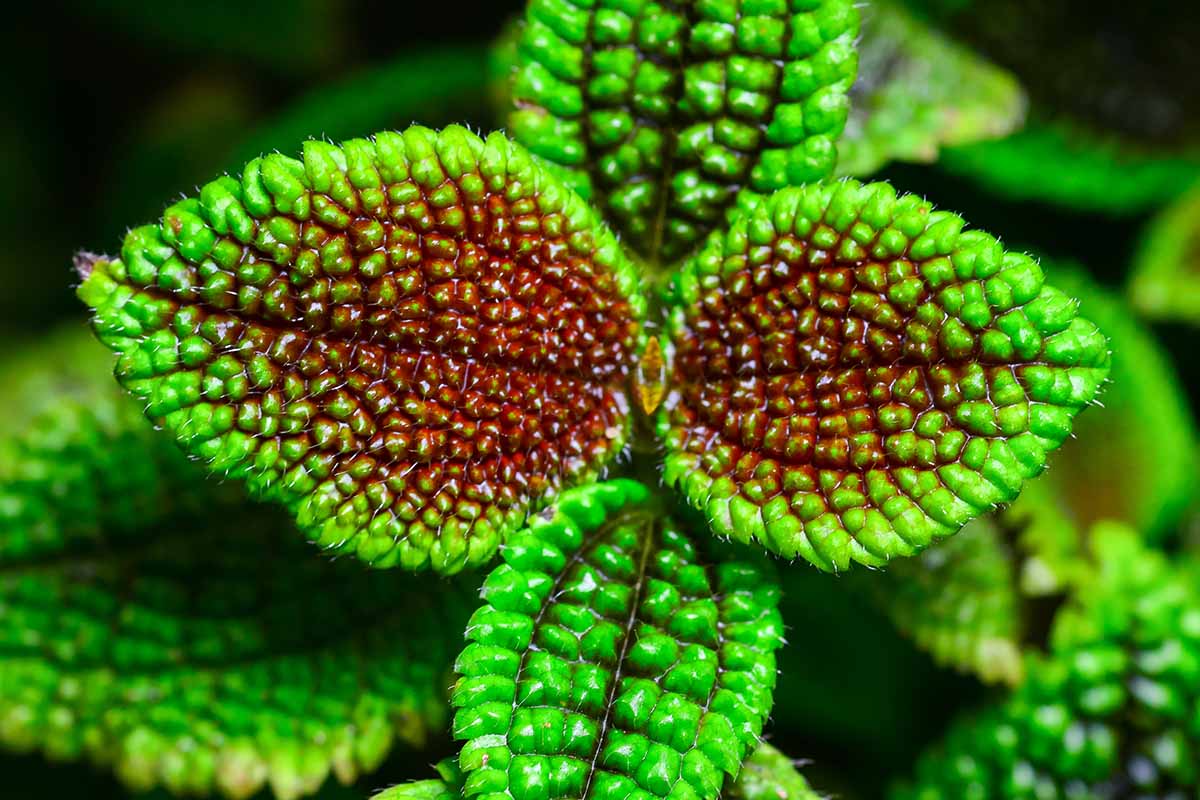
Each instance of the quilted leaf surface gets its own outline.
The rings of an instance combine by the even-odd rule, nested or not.
[[[504,561],[484,583],[485,602],[468,623],[469,644],[457,661],[455,736],[466,741],[459,760],[466,776],[464,796],[488,800],[544,798],[701,798],[715,800],[727,775],[736,775],[744,758],[757,747],[775,683],[774,650],[782,643],[777,587],[765,565],[703,555],[684,530],[648,503],[648,490],[639,483],[618,481],[572,490],[504,548]]]
[[[503,536],[520,526],[531,507],[568,485],[589,480],[622,448],[628,434],[625,378],[640,340],[644,301],[636,292],[636,276],[614,239],[579,198],[498,133],[484,141],[463,128],[413,129],[335,145],[306,142],[302,161],[275,154],[251,161],[239,178],[222,177],[166,210],[161,223],[131,230],[118,259],[83,260],[80,296],[94,309],[96,334],[119,355],[117,377],[146,404],[147,413],[215,472],[244,479],[252,495],[283,503],[307,535],[323,547],[353,553],[372,564],[453,572],[491,557]]]

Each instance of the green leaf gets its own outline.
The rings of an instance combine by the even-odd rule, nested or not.
[[[130,537],[175,515],[221,513],[236,505],[241,495],[231,487],[204,480],[204,474],[167,439],[146,423],[139,407],[112,379],[112,356],[80,325],[57,329],[40,342],[6,342],[5,351],[14,353],[0,362],[0,405],[7,411],[0,420],[0,560],[33,560],[77,543]]]
[[[463,591],[454,585],[399,582],[387,574],[366,572],[357,562],[334,563],[318,557],[295,537],[286,520],[205,479],[164,434],[153,431],[133,402],[106,375],[112,358],[81,329],[53,336],[2,369],[5,389],[29,390],[20,429],[4,431],[0,447],[0,746],[20,751],[37,750],[56,760],[87,758],[112,770],[136,791],[160,785],[178,793],[220,793],[233,798],[248,797],[267,783],[281,800],[315,791],[331,773],[346,784],[375,768],[397,741],[417,746],[447,721],[446,678],[468,612]]]
[[[613,237],[574,194],[498,133],[483,140],[459,126],[439,132],[417,127],[335,145],[309,140],[302,161],[274,154],[250,162],[240,178],[222,177],[167,209],[160,224],[136,228],[128,234],[119,259],[84,259],[79,296],[95,310],[94,330],[118,355],[117,378],[146,404],[146,413],[217,473],[244,480],[253,496],[285,504],[310,539],[333,551],[350,552],[375,565],[455,571],[487,560],[533,507],[566,486],[591,480],[625,444],[629,428],[626,380],[640,339],[646,301],[636,292],[637,277]]]
[[[1142,0],[1134,14],[1122,3],[1097,3],[1090,0],[904,0],[919,13],[925,14],[997,63],[1011,70],[1028,90],[1036,109],[1048,117],[1061,118],[1093,132],[1118,137],[1128,144],[1159,153],[1200,145],[1200,89],[1193,77],[1200,68],[1200,58],[1192,43],[1200,37],[1200,18],[1190,6],[1171,0]]]
[[[388,788],[372,796],[372,800],[459,800],[461,794],[445,782],[439,779],[430,779],[421,781],[415,781]]]
[[[436,770],[439,774],[439,778],[419,781],[413,781],[395,786],[373,795],[372,800],[460,800],[462,796],[463,776],[455,759],[445,759],[436,765]]]
[[[684,265],[671,290],[668,332],[675,348],[671,393],[658,416],[658,429],[667,449],[664,477],[707,515],[718,535],[756,541],[786,558],[802,557],[826,571],[841,571],[854,562],[878,566],[899,555],[910,555],[953,533],[972,518],[1015,499],[1024,481],[1041,473],[1049,454],[1069,436],[1074,416],[1094,399],[1108,372],[1108,342],[1092,323],[1076,315],[1074,300],[1045,283],[1037,261],[1002,249],[995,238],[981,231],[963,231],[963,220],[912,195],[898,197],[890,185],[849,181],[784,190],[743,213]]]
[[[745,761],[742,771],[735,782],[730,787],[726,795],[731,800],[822,800],[799,771],[794,761],[769,744],[764,743]]]
[[[683,529],[651,505],[647,488],[626,480],[571,490],[504,548],[504,562],[484,581],[484,603],[466,628],[470,643],[456,662],[460,678],[453,691],[455,737],[466,741],[459,760],[467,777],[463,796],[482,799],[546,800],[654,795],[715,800],[727,775],[736,775],[744,758],[756,746],[771,705],[776,673],[774,651],[782,642],[782,624],[776,606],[780,592],[767,567],[726,558],[706,559]]]
[[[1017,199],[1034,199],[1071,208],[1114,214],[1134,214],[1178,196],[1200,177],[1200,148],[1182,151],[1157,152],[1130,144],[1118,138],[1066,121],[1048,121],[1036,116],[1021,130],[1006,138],[944,149],[938,164],[950,172],[971,177],[989,191]]]
[[[864,176],[876,172],[889,161],[930,162],[937,160],[940,148],[1003,137],[1022,125],[1026,108],[1026,97],[1013,76],[909,13],[900,2],[873,2],[863,16],[863,35],[859,47],[859,74],[851,93],[851,111],[844,136],[839,143],[838,173],[844,175]]]
[[[1072,797],[1101,798],[1192,798],[1200,787],[1200,740],[1193,715],[1200,696],[1200,599],[1192,579],[1141,543],[1136,533],[1122,526],[1106,524],[1094,528],[1089,536],[1097,566],[1091,580],[1059,615],[1053,633],[1051,654],[1031,661],[1027,680],[1012,698],[954,726],[945,741],[918,762],[915,779],[892,794],[895,800],[954,798]]]
[[[1095,321],[1111,340],[1112,370],[1100,406],[1077,420],[1074,439],[1064,445],[1053,466],[1037,483],[1045,486],[1037,494],[1018,500],[1013,510],[1036,521],[1041,516],[1063,516],[1081,531],[1104,519],[1124,520],[1154,543],[1167,539],[1195,496],[1195,488],[1200,482],[1200,440],[1183,383],[1168,354],[1151,331],[1139,323],[1124,299],[1099,286],[1078,265],[1046,261],[1046,271],[1052,281],[1079,300],[1080,313]]]
[[[1006,509],[968,523],[959,533],[912,558],[893,561],[883,574],[857,575],[856,587],[870,596],[897,626],[940,664],[968,672],[989,683],[1019,684],[1024,675],[1022,649],[1042,647],[1048,618],[1062,597],[1080,585],[1087,573],[1084,529],[1079,526],[1081,515],[1064,508],[1058,483],[1048,478],[1062,475],[1060,464],[1052,472],[1026,486],[1017,501]]]
[[[1146,230],[1133,263],[1128,292],[1131,302],[1140,313],[1154,320],[1179,321],[1200,327],[1200,182],[1187,193],[1157,215]]]
[[[1018,684],[1024,675],[1021,650],[1024,628],[1018,578],[1019,555],[1005,542],[993,519],[985,518],[970,521],[955,537],[932,546],[914,558],[896,560],[883,574],[866,576],[861,583],[899,628],[940,664],[978,675],[984,682]]]
[[[836,142],[847,120],[847,93],[855,76],[858,14],[851,0],[719,0],[713,1],[530,0],[527,11],[513,93],[516,107],[508,124],[516,139],[540,156],[564,167],[574,186],[607,216],[635,252],[654,265],[669,265],[698,245],[709,230],[719,226],[742,188],[757,194],[828,177],[836,160]]]

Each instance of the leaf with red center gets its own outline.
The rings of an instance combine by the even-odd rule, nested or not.
[[[1070,434],[1073,417],[1094,399],[1109,370],[1108,343],[1093,324],[1077,316],[1074,301],[1044,283],[1041,269],[1030,257],[1004,252],[992,235],[963,229],[962,220],[913,196],[898,196],[889,185],[848,182],[784,190],[740,214],[683,267],[673,286],[669,328],[675,352],[670,391],[657,422],[667,448],[666,478],[707,514],[718,534],[759,542],[786,557],[801,556],[825,570],[843,570],[853,562],[879,566],[895,556],[914,554],[979,514],[1016,497],[1023,482],[1043,470],[1048,454]]]
[[[80,295],[95,311],[95,332],[119,355],[117,378],[146,404],[146,412],[214,471],[243,478],[254,495],[286,504],[310,539],[332,549],[355,552],[369,563],[452,572],[487,559],[535,505],[565,486],[591,479],[624,445],[629,431],[626,379],[639,345],[645,303],[636,292],[637,277],[612,236],[577,196],[533,162],[527,152],[496,133],[485,141],[458,126],[439,132],[418,127],[341,145],[307,141],[301,161],[275,154],[251,161],[240,178],[222,177],[167,209],[160,224],[135,229],[127,236],[119,260],[84,259]]]

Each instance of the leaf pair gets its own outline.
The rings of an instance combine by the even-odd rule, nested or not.
[[[132,230],[119,259],[86,261],[80,295],[95,311],[96,333],[120,355],[116,375],[147,405],[147,412],[214,471],[244,478],[253,495],[284,502],[313,541],[376,563],[451,572],[487,560],[534,506],[568,485],[592,480],[629,441],[631,405],[629,378],[646,340],[647,306],[634,269],[613,236],[575,195],[520,148],[495,133],[485,141],[460,128],[411,130],[335,146],[309,141],[302,162],[277,155],[251,161],[240,180],[224,177],[167,210],[160,224]],[[667,449],[666,474],[711,520],[716,531],[834,571],[914,553],[990,507],[1010,501],[1069,433],[1072,417],[1092,400],[1108,369],[1105,340],[1027,257],[1004,252],[994,238],[885,185],[848,182],[783,190],[742,210],[682,267],[669,295],[669,389],[656,426]]]
[[[1108,369],[1104,340],[1063,295],[1044,286],[1037,264],[914,197],[899,197],[886,185],[814,183],[830,176],[855,66],[856,12],[848,0],[731,0],[678,3],[542,0],[529,4],[518,49],[512,129],[545,162],[497,134],[482,140],[461,128],[423,129],[334,145],[308,141],[301,161],[274,154],[251,162],[239,178],[223,177],[167,210],[160,224],[131,231],[119,259],[86,260],[80,295],[95,311],[96,332],[119,355],[118,378],[147,404],[147,412],[215,471],[245,479],[253,495],[284,503],[313,542],[378,564],[452,572],[487,561],[531,511],[565,488],[595,479],[630,442],[635,403],[655,417],[667,478],[708,515],[716,531],[834,571],[915,553],[986,509],[1011,501],[1069,432],[1073,416],[1093,398]],[[677,271],[665,300],[665,342],[647,336],[659,321],[630,257]],[[630,254],[573,189],[590,198],[623,237]]]

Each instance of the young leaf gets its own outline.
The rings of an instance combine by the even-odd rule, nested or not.
[[[658,416],[658,430],[666,446],[665,478],[705,512],[718,534],[757,542],[786,557],[801,556],[826,571],[844,570],[853,562],[880,566],[896,555],[912,555],[980,514],[1015,498],[1023,482],[1043,471],[1048,453],[1068,438],[1074,416],[1094,399],[1108,372],[1107,342],[1094,325],[1076,315],[1074,301],[1045,283],[1038,263],[1026,256],[1005,252],[993,236],[963,229],[963,220],[910,195],[898,197],[890,186],[849,181],[784,190],[736,216],[730,227],[685,264],[673,285],[668,329],[675,350],[670,393]]]
[[[1128,293],[1132,303],[1140,313],[1157,320],[1181,321],[1200,327],[1200,182],[1176,202],[1159,213],[1147,228],[1133,264]]]
[[[284,503],[310,538],[329,549],[352,552],[372,564],[453,572],[491,557],[503,536],[519,527],[531,507],[566,486],[591,479],[624,446],[628,433],[626,378],[639,342],[645,302],[636,292],[636,275],[613,237],[574,194],[498,133],[484,140],[457,126],[439,132],[415,127],[337,146],[309,140],[301,161],[274,154],[249,162],[241,178],[222,177],[166,210],[161,223],[130,231],[119,259],[84,259],[79,294],[95,311],[95,332],[119,357],[116,376],[146,404],[146,412],[215,472],[244,479],[252,495]]]
[[[639,483],[618,481],[572,490],[503,549],[504,561],[483,584],[486,604],[475,613],[466,629],[470,643],[456,662],[460,678],[453,692],[455,736],[466,741],[459,760],[466,777],[464,796],[481,800],[643,797],[656,796],[716,800],[726,775],[736,775],[744,758],[755,748],[771,705],[775,676],[774,650],[782,643],[777,587],[765,566],[703,556],[685,532],[648,502],[648,490]]]
[[[845,134],[838,144],[838,174],[864,176],[876,172],[889,161],[935,162],[941,148],[1000,137],[1011,133],[1023,123],[1027,98],[1013,76],[908,12],[900,2],[872,2],[863,15],[863,34],[859,49],[859,74],[850,94],[851,108]]]
[[[992,519],[973,519],[956,536],[937,544],[913,558],[894,561],[884,574],[866,576],[863,588],[873,595],[883,611],[921,648],[930,652],[936,662],[978,675],[984,682],[1018,684],[1023,676],[1021,648],[1023,629],[1018,581],[1018,555],[1003,540]]]
[[[427,590],[314,557],[295,538],[285,520],[239,501],[236,493],[209,480],[161,433],[154,431],[110,377],[112,357],[81,328],[54,335],[3,368],[3,392],[17,391],[22,400],[4,406],[20,415],[21,425],[0,437],[0,744],[9,749],[41,751],[56,759],[86,758],[114,769],[123,781],[139,791],[160,784],[178,793],[220,792],[234,798],[249,796],[267,782],[282,799],[316,790],[331,771],[345,783],[374,768],[397,740],[418,744],[447,718],[444,687],[458,636],[446,633],[466,622],[463,592],[448,583]]]
[[[1123,526],[1100,525],[1089,536],[1099,567],[1092,581],[1060,615],[1055,624],[1052,654],[1031,661],[1029,676],[1013,698],[955,726],[943,744],[920,760],[914,781],[893,793],[894,800],[1038,797],[1119,798],[1193,798],[1200,787],[1200,742],[1193,715],[1200,698],[1200,596],[1187,576],[1140,543],[1136,534]]]
[[[720,0],[711,3],[694,0],[530,0],[520,44],[510,128],[516,139],[538,155],[564,167],[575,187],[608,217],[634,251],[652,264],[670,264],[699,244],[708,231],[719,225],[742,188],[757,194],[828,177],[836,160],[835,142],[844,128],[848,107],[846,94],[854,78],[858,14],[851,0]]]

